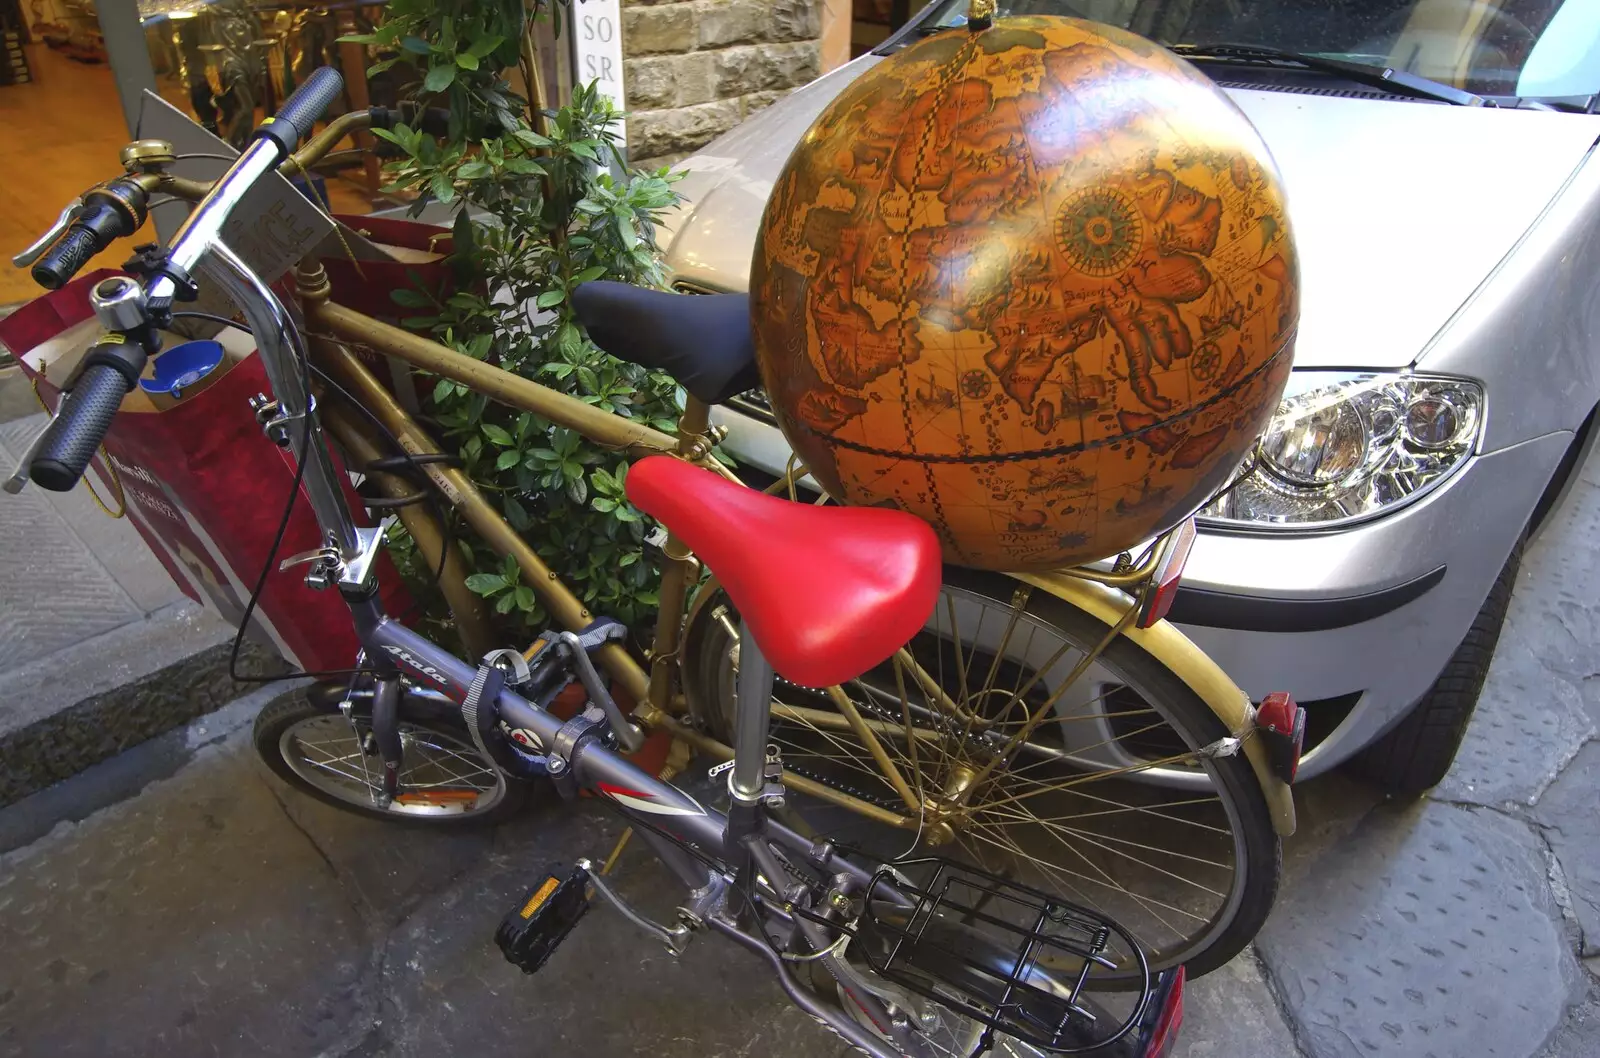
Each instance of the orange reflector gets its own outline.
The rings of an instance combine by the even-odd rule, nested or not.
[[[532,896],[520,912],[520,918],[529,919],[560,885],[559,878],[550,877]]]
[[[420,805],[449,806],[463,804],[475,804],[481,795],[477,790],[443,790],[409,791],[395,797],[395,802],[404,805]]]

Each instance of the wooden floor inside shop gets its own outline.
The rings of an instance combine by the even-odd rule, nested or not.
[[[76,62],[40,44],[27,47],[34,80],[30,83],[0,87],[0,307],[29,300],[42,293],[24,270],[11,267],[9,259],[47,229],[67,202],[95,184],[119,175],[118,150],[130,140],[109,65]],[[335,212],[361,214],[392,203],[370,195],[356,179],[328,179],[328,197]],[[121,241],[92,262],[95,267],[117,266],[128,257],[133,244],[155,238],[149,224],[137,237]],[[187,112],[184,92],[175,83],[162,85],[162,94]]]

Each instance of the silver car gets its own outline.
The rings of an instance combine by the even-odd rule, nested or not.
[[[1172,46],[1216,81],[1259,128],[1284,174],[1300,254],[1303,310],[1292,383],[1277,416],[1236,488],[1206,509],[1173,619],[1254,697],[1287,689],[1310,710],[1309,750],[1301,774],[1310,776],[1354,757],[1360,771],[1392,791],[1421,791],[1444,776],[1471,714],[1503,622],[1522,544],[1549,514],[1592,443],[1600,333],[1600,114],[1600,1],[1580,0],[1020,0],[1001,11],[1081,16],[1130,28]],[[662,241],[680,289],[743,291],[758,221],[783,160],[822,108],[854,77],[921,34],[961,31],[966,0],[939,0],[880,48],[810,84],[685,160],[687,205],[668,220]],[[759,470],[781,474],[790,452],[758,392],[721,411],[732,453]]]

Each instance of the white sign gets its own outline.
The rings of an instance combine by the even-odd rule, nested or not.
[[[626,109],[623,79],[623,54],[621,38],[621,0],[581,0],[571,9],[573,21],[574,80],[583,84],[598,81],[602,95],[609,97],[617,110]],[[617,133],[625,139],[625,123],[618,122]]]

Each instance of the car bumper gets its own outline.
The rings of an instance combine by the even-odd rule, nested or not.
[[[1287,690],[1312,711],[1311,728],[1326,733],[1305,756],[1300,775],[1307,778],[1338,764],[1379,737],[1425,695],[1464,638],[1573,436],[1561,431],[1473,459],[1441,489],[1390,516],[1327,533],[1264,534],[1202,531],[1192,552],[1171,618],[1256,701],[1274,690]],[[1347,712],[1329,732],[1328,719],[1314,715],[1319,707]]]

